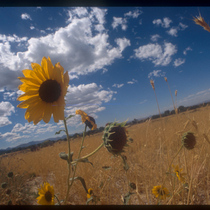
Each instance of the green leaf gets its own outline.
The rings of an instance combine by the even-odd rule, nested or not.
[[[125,200],[123,201],[124,205],[127,205],[129,201],[131,195],[135,193],[128,192],[123,198]]]
[[[88,158],[84,158],[86,159],[82,159],[80,160],[76,159],[75,161],[79,162],[90,163],[93,167],[93,163],[88,160]],[[72,164],[75,165],[77,163]]]
[[[111,169],[111,167],[109,166],[102,166],[102,168],[106,170]]]
[[[59,133],[63,131],[66,132],[65,130],[64,130],[60,130],[56,132],[55,135],[57,134],[61,134]]]
[[[76,115],[69,115],[69,116],[65,118],[65,120],[69,119],[75,116]]]
[[[88,205],[91,200],[93,202],[94,197],[92,196],[86,201],[86,205]]]
[[[81,184],[82,182],[83,187],[88,195],[88,192],[85,181],[82,177],[74,177],[74,180],[78,179],[79,181],[80,179]],[[71,177],[70,182],[72,179]]]

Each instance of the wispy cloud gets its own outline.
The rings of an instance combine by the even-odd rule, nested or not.
[[[174,64],[175,67],[177,67],[183,64],[184,62],[185,64],[185,59],[179,58],[177,59],[175,59]]]
[[[139,104],[143,104],[147,102],[149,100],[146,99],[140,102],[139,103]]]
[[[181,31],[185,30],[188,26],[182,23],[179,23],[179,25],[175,27],[172,27],[170,30],[166,31],[169,35],[176,37],[178,36],[178,31],[180,31],[181,29]]]
[[[111,86],[114,87],[120,88],[124,86],[124,84],[115,84]]]
[[[148,78],[157,77],[164,77],[165,76],[165,72],[162,72],[162,70],[154,70],[148,74]]]
[[[161,36],[157,34],[153,34],[155,35],[151,35],[151,40],[154,42],[158,40],[160,37],[161,39]]]
[[[133,84],[139,82],[137,80],[133,79],[131,80],[133,81],[128,81],[127,84]]]
[[[125,31],[127,28],[127,19],[126,18],[118,17],[113,17],[113,19],[112,28],[115,29],[119,26],[121,26],[121,29]]]
[[[187,51],[191,51],[193,50],[189,47],[187,47],[183,52],[184,55],[187,55]]]

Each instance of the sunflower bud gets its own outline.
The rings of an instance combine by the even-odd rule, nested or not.
[[[196,139],[193,133],[191,132],[187,132],[183,134],[182,139],[182,143],[185,148],[189,150],[193,149],[196,143]]]
[[[1,185],[1,186],[4,190],[7,186],[7,183],[5,182],[4,181]]]
[[[10,172],[6,175],[10,178],[14,177],[13,176],[13,172]]]
[[[127,142],[127,136],[126,132],[127,132],[125,127],[126,122],[122,123],[113,122],[115,123],[107,123],[105,127],[103,136],[102,137],[103,142],[104,140],[105,146],[109,152],[115,155],[117,155],[124,151],[123,150],[123,149]]]

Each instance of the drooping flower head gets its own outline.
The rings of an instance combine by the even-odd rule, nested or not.
[[[126,122],[120,123],[115,122],[113,123],[107,123],[104,130],[104,135],[103,133],[102,139],[104,142],[105,147],[106,147],[109,152],[115,155],[117,155],[123,152],[124,145],[125,147],[127,143],[127,131],[125,127]]]
[[[170,196],[169,193],[168,189],[160,185],[156,186],[154,186],[152,190],[152,193],[156,196],[154,197],[158,198],[162,200],[165,200],[167,196],[168,198]]]
[[[92,117],[86,114],[84,111],[80,110],[76,110],[76,112],[74,113],[81,115],[82,122],[86,124],[86,126],[87,126],[92,130],[96,129],[97,127],[97,125],[95,123],[95,119]]]
[[[52,186],[47,182],[46,181],[42,187],[41,185],[41,189],[38,189],[39,198],[38,196],[37,199],[38,200],[37,203],[43,205],[54,205],[54,198],[55,198],[54,194],[54,190],[53,186]]]
[[[196,139],[193,133],[191,132],[187,132],[183,134],[182,139],[182,143],[185,148],[189,150],[193,149],[196,143]]]
[[[18,77],[22,83],[18,88],[22,91],[26,93],[20,96],[19,96],[17,100],[22,101],[17,107],[27,109],[25,113],[25,119],[29,122],[33,121],[34,124],[36,124],[43,119],[44,122],[47,123],[49,122],[52,114],[55,122],[59,122],[59,120],[64,120],[64,111],[65,105],[64,96],[66,95],[69,82],[68,72],[64,73],[64,69],[59,62],[53,66],[49,56],[47,60],[47,58],[43,57],[41,62],[41,66],[36,63],[31,63],[32,68],[33,70],[26,69],[22,71],[25,77]]]
[[[185,181],[185,177],[184,179],[183,175],[186,175],[186,173],[180,173],[184,170],[181,168],[180,169],[178,165],[174,166],[173,164],[172,166],[174,169],[174,171],[176,175],[180,182],[184,183]]]
[[[89,199],[93,194],[93,190],[94,189],[90,188],[89,187],[87,195],[87,199]]]

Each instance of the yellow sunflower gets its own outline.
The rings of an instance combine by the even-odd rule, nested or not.
[[[186,173],[182,173],[180,172],[184,170],[181,168],[180,169],[178,165],[174,166],[173,164],[172,166],[174,169],[174,171],[176,175],[180,182],[184,183],[185,182],[185,178],[182,176],[187,174]]]
[[[167,199],[165,198],[170,196],[169,193],[168,189],[160,185],[156,186],[154,186],[152,190],[152,193],[156,196],[154,197],[159,198],[163,200],[163,199]]]
[[[43,57],[41,62],[41,66],[36,63],[31,63],[32,69],[34,70],[26,69],[22,71],[25,77],[18,77],[22,83],[18,88],[25,93],[17,98],[17,100],[22,101],[17,107],[21,108],[25,108],[27,109],[25,113],[25,119],[29,122],[33,121],[34,124],[36,124],[43,119],[44,122],[47,123],[49,122],[52,114],[56,123],[60,120],[64,120],[64,111],[65,105],[64,96],[66,95],[69,82],[68,72],[64,73],[64,69],[59,62],[53,66],[49,56],[47,60],[47,58]]]
[[[50,184],[46,182],[45,182],[43,186],[42,185],[40,190],[39,188],[38,190],[39,197],[37,197],[37,201],[38,199],[37,203],[43,205],[54,205],[54,190],[53,186],[50,186]]]
[[[84,111],[80,110],[76,110],[76,112],[74,113],[81,115],[82,122],[86,124],[91,130],[93,130],[97,128],[97,125],[95,123],[95,119],[92,117],[87,115]]]
[[[87,195],[87,199],[89,199],[93,194],[93,190],[94,189],[90,188],[89,187]]]

